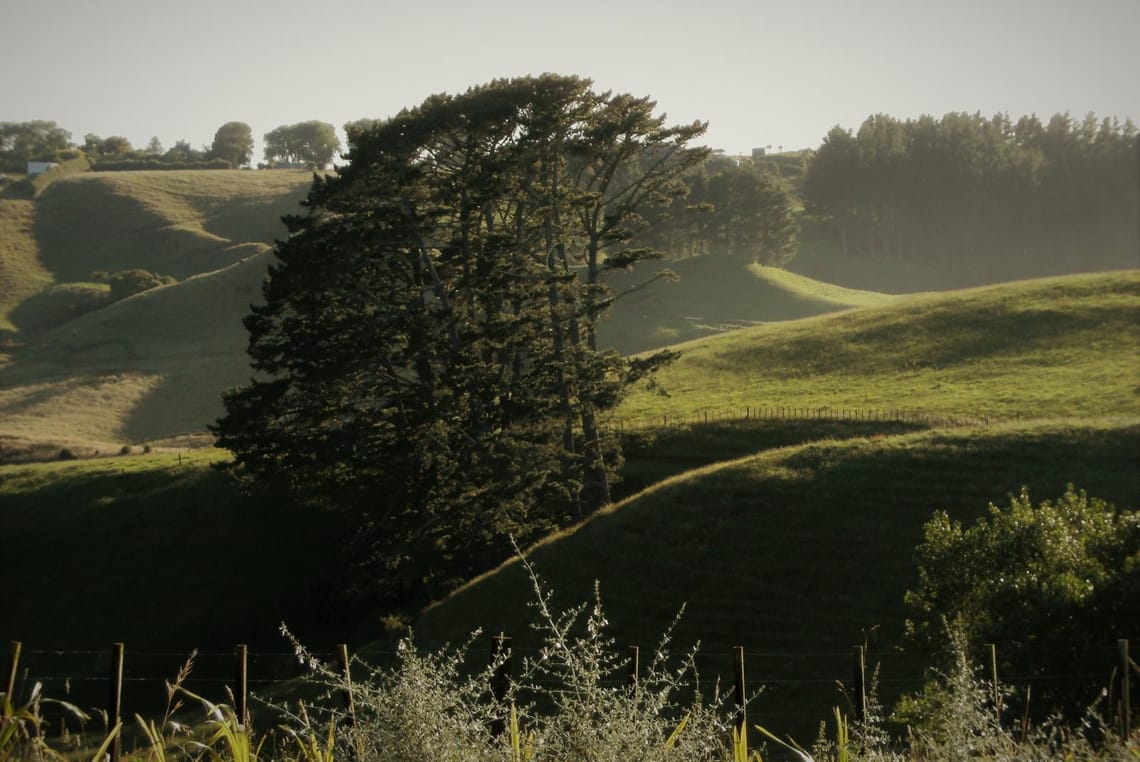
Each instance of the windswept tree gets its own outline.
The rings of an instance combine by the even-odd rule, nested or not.
[[[224,159],[235,167],[248,166],[253,156],[254,143],[252,131],[248,124],[241,122],[234,121],[226,123],[219,127],[215,134],[209,152],[209,158]]]
[[[225,395],[226,415],[215,428],[220,444],[234,452],[236,469],[255,480],[287,487],[303,499],[356,512],[362,556],[389,603],[419,603],[507,555],[510,535],[524,541],[607,501],[609,481],[621,457],[615,437],[604,432],[601,418],[620,400],[625,389],[662,359],[633,361],[593,349],[593,329],[612,299],[599,276],[609,261],[625,267],[652,253],[621,246],[626,230],[637,223],[634,200],[669,200],[671,177],[703,154],[686,146],[704,127],[667,128],[645,100],[631,114],[630,97],[593,93],[588,80],[548,75],[494,82],[458,96],[438,95],[394,118],[352,131],[348,165],[314,182],[304,215],[291,217],[264,289],[265,302],[246,319],[256,380]]]
[[[290,125],[282,125],[264,135],[264,155],[267,163],[274,164],[282,162],[292,164],[301,163],[314,165],[322,168],[329,164],[340,148],[340,142],[333,124],[317,121],[308,121]]]

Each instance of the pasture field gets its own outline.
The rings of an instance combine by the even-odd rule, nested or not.
[[[814,737],[815,724],[837,706],[848,709],[835,681],[850,682],[850,647],[866,643],[869,665],[882,664],[880,698],[889,707],[902,691],[917,689],[930,656],[908,650],[903,634],[905,590],[918,584],[913,552],[925,521],[938,509],[964,521],[982,515],[989,503],[1003,505],[1025,485],[1035,499],[1056,499],[1069,481],[1122,507],[1138,504],[1140,477],[1134,465],[1140,449],[1140,419],[1015,424],[997,426],[863,434],[759,451],[666,476],[573,529],[550,537],[526,552],[530,561],[555,593],[556,609],[591,603],[596,581],[617,648],[633,643],[650,652],[683,605],[685,613],[673,633],[675,654],[700,643],[699,665],[709,686],[717,676],[730,681],[732,647],[745,646],[751,683],[765,687],[749,717],[803,739]],[[425,611],[411,626],[423,648],[463,641],[474,629],[512,634],[516,651],[531,656],[536,645],[530,581],[513,560]],[[764,439],[780,421],[722,425],[719,432],[743,454],[749,438]],[[711,439],[718,429],[694,425],[695,436]],[[633,458],[654,458],[651,445]],[[685,436],[675,431],[670,446]],[[1113,666],[1108,649],[1106,676]]]
[[[34,199],[0,198],[12,210],[0,231],[0,278],[6,285],[0,311],[9,338],[0,351],[0,445],[22,457],[66,447],[83,454],[115,452],[121,444],[159,441],[189,433],[199,434],[222,413],[220,393],[249,379],[242,320],[260,296],[260,286],[271,258],[270,243],[285,232],[279,216],[297,212],[312,175],[303,171],[232,171],[105,172],[67,175],[45,185]],[[682,277],[678,283],[660,282],[620,299],[601,329],[601,344],[629,353],[764,322],[781,321],[889,301],[882,295],[847,290],[740,260],[704,257],[667,264]],[[139,267],[180,281],[112,303],[106,283],[95,282],[95,274]],[[645,275],[613,275],[615,292],[637,286]]]
[[[966,521],[1026,486],[1035,500],[1057,498],[1068,483],[1124,507],[1140,506],[1140,270],[1065,276],[952,292],[893,295],[849,289],[733,259],[706,257],[663,264],[682,277],[637,291],[641,276],[615,276],[610,284],[623,295],[599,333],[600,345],[631,353],[669,346],[682,354],[651,387],[633,391],[610,420],[624,432],[626,459],[616,504],[527,551],[563,607],[591,601],[596,580],[617,642],[651,650],[683,604],[675,651],[700,640],[702,673],[724,675],[732,646],[746,646],[752,683],[765,685],[754,719],[807,740],[840,698],[834,680],[848,678],[851,645],[865,642],[882,669],[884,700],[916,686],[927,658],[904,647],[902,593],[917,581],[912,554],[924,521],[938,508]],[[0,573],[8,590],[0,635],[39,648],[93,648],[121,639],[139,649],[229,648],[236,642],[280,650],[279,621],[318,648],[338,641],[389,648],[379,612],[363,611],[338,595],[351,575],[334,552],[350,529],[328,515],[304,512],[279,496],[246,496],[217,465],[227,453],[203,448],[205,427],[221,413],[220,393],[248,378],[242,318],[259,296],[280,214],[294,210],[311,176],[303,172],[142,172],[77,175],[54,180],[33,199],[0,197],[0,462],[55,456],[63,447],[90,460],[0,465]],[[531,648],[530,585],[517,562],[507,562],[412,619],[422,646],[464,641],[473,628],[512,634],[520,651]],[[113,303],[91,273],[132,267],[175,276],[179,281]],[[762,407],[813,411],[807,419],[733,420]],[[894,421],[896,411],[958,421],[951,427],[915,417]],[[835,420],[854,410],[877,412],[876,420]]]
[[[630,395],[617,414],[626,419],[690,416],[704,411],[743,410],[747,406],[921,411],[932,415],[983,418],[1069,418],[1140,414],[1140,271],[1134,270],[1017,282],[969,290],[908,296],[883,306],[836,313],[798,321],[747,328],[675,347],[683,357],[658,375],[659,385],[668,395],[649,389]]]

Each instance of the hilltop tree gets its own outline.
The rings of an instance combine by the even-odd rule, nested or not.
[[[163,160],[170,162],[188,162],[199,161],[205,159],[205,151],[196,149],[186,140],[180,139],[169,149],[163,155]]]
[[[0,170],[12,172],[24,172],[28,161],[43,160],[54,160],[60,152],[65,151],[71,147],[71,134],[57,125],[54,121],[35,120],[27,122],[0,122]]]
[[[100,159],[114,159],[123,158],[134,150],[129,140],[122,136],[112,136],[103,138],[93,133],[88,133],[85,137],[82,149],[89,159],[95,160]]]
[[[610,299],[596,277],[604,235],[619,228],[597,211],[600,196],[621,219],[621,194],[599,192],[615,179],[651,185],[666,174],[661,163],[640,164],[646,154],[614,139],[618,96],[593,93],[587,80],[551,75],[494,82],[458,96],[437,95],[394,118],[352,131],[348,165],[314,182],[304,215],[288,218],[290,236],[280,244],[264,290],[265,302],[247,318],[252,362],[261,379],[225,395],[226,415],[216,426],[220,444],[234,452],[237,469],[258,481],[287,486],[304,499],[357,512],[365,564],[382,572],[378,582],[389,602],[417,603],[509,554],[508,535],[525,540],[605,501],[611,472],[621,458],[616,439],[602,430],[599,417],[619,401],[625,388],[655,364],[594,351],[588,338]],[[623,134],[650,146],[658,134],[669,136],[674,157],[700,129],[648,131]],[[614,261],[632,263],[640,253],[612,246]],[[577,262],[594,262],[594,275],[580,273]],[[644,109],[645,125],[661,121]]]
[[[226,160],[235,167],[248,166],[253,156],[254,143],[252,131],[248,124],[234,121],[226,123],[219,127],[215,134],[208,154],[210,158],[218,158]]]
[[[341,145],[333,125],[325,122],[307,121],[291,125],[282,125],[264,135],[264,154],[266,162],[272,164],[280,162],[293,163],[305,163],[323,167],[330,163]]]

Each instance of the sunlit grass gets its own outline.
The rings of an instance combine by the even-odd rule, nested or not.
[[[826,315],[812,319],[744,329],[679,346],[682,358],[658,376],[669,397],[648,389],[630,396],[617,415],[629,418],[691,415],[703,411],[744,410],[746,406],[895,410],[914,410],[936,415],[993,418],[1093,416],[1140,413],[1140,396],[1136,381],[1140,371],[1140,272],[1131,271],[1024,282],[960,292],[907,297],[889,306]]]
[[[8,316],[12,309],[23,300],[51,282],[51,276],[38,260],[38,248],[33,234],[34,206],[32,201],[0,197],[0,331],[11,331],[15,329]]]

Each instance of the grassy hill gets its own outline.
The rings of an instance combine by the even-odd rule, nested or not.
[[[1140,405],[1139,276],[1130,272],[1033,281],[965,292],[894,299],[866,296],[872,305],[786,323],[754,326],[680,345],[685,355],[663,377],[671,398],[643,389],[627,401],[621,415],[695,419],[696,413],[764,402],[801,407],[926,407],[952,417],[991,416],[991,424],[939,429],[892,421],[757,421],[678,425],[628,432],[625,500],[576,529],[548,539],[531,557],[564,606],[588,600],[598,579],[617,643],[651,647],[682,604],[690,606],[676,636],[679,644],[702,641],[702,669],[710,676],[727,667],[728,647],[746,645],[754,681],[773,686],[756,709],[755,719],[803,735],[835,704],[834,680],[847,678],[850,646],[868,637],[873,661],[883,660],[886,698],[915,683],[919,657],[899,651],[903,592],[915,580],[911,554],[924,520],[941,507],[964,519],[1026,485],[1037,499],[1058,496],[1067,481],[1122,505],[1140,505]],[[287,618],[303,636],[361,641],[378,635],[374,620],[359,629],[361,611],[316,605],[340,579],[338,528],[272,501],[250,502],[221,474],[207,468],[218,452],[180,464],[170,455],[98,459],[80,463],[0,466],[0,522],[5,528],[4,579],[15,591],[0,639],[51,640],[57,632],[85,638],[121,638],[177,649],[187,640],[271,642],[277,617]],[[264,253],[229,268],[149,291],[45,333],[34,354],[0,371],[5,426],[22,426],[64,437],[72,428],[97,436],[108,417],[140,438],[159,434],[146,422],[207,414],[183,409],[190,384],[207,389],[226,380],[208,375],[225,364],[211,349],[244,338],[222,315],[256,288]],[[526,650],[529,583],[509,564],[427,611],[414,626],[423,644],[461,640],[475,627],[512,632]],[[199,310],[198,287],[221,301]],[[88,377],[67,375],[82,364],[94,369]]]
[[[829,440],[769,450],[683,472],[623,501],[572,530],[550,538],[527,554],[538,573],[554,591],[557,609],[592,602],[596,580],[617,648],[633,643],[650,650],[683,605],[685,614],[674,632],[675,654],[700,642],[700,668],[708,685],[717,674],[730,680],[731,647],[745,645],[752,684],[766,686],[749,718],[806,740],[835,704],[846,707],[834,683],[850,680],[851,645],[868,643],[870,664],[882,664],[881,698],[890,704],[902,690],[917,688],[927,657],[905,649],[903,592],[917,582],[912,552],[932,511],[943,508],[960,520],[980,516],[988,502],[1007,504],[1006,496],[1027,485],[1036,499],[1058,497],[1068,481],[1126,507],[1140,505],[1140,477],[1135,468],[1140,448],[1140,419],[1082,424],[1021,424]],[[475,582],[424,613],[412,626],[422,647],[463,641],[475,628],[514,635],[516,652],[533,656],[536,644],[531,582],[514,561]],[[775,424],[752,423],[760,431]]]
[[[1,329],[7,325],[7,339],[0,352],[0,442],[9,453],[52,453],[65,446],[78,453],[115,452],[120,445],[200,434],[222,411],[220,393],[249,378],[242,319],[259,294],[272,240],[285,232],[279,216],[296,211],[312,176],[305,171],[154,171],[73,174],[46,184],[34,198],[1,198],[6,213],[0,226]],[[884,302],[888,297],[833,287],[781,271],[730,259],[703,257],[669,264],[682,280],[638,290],[645,273],[612,275],[614,291],[626,292],[601,328],[601,344],[629,353],[762,322],[779,321]],[[113,303],[107,284],[92,281],[94,272],[113,272],[136,267],[179,279],[177,283]]]
[[[312,177],[305,171],[172,171],[75,174],[52,181],[33,198],[0,197],[0,295],[0,329],[7,337],[0,350],[0,441],[9,453],[49,451],[66,446],[80,453],[116,451],[121,444],[200,434],[221,411],[220,392],[248,379],[242,318],[259,295],[272,241],[285,232],[279,217],[297,210]],[[93,282],[93,273],[139,268],[179,279],[177,283],[113,302],[107,284]]]
[[[91,272],[141,268],[181,278],[220,269],[248,255],[239,245],[252,242],[268,244],[285,233],[279,217],[295,212],[311,181],[311,173],[300,171],[249,172],[250,171],[168,171],[87,173],[66,178],[52,184],[36,199],[35,234],[43,264],[61,281],[88,281]]]
[[[599,347],[613,347],[622,353],[629,354],[709,336],[729,330],[761,323],[793,320],[858,307],[875,306],[889,303],[893,297],[872,292],[846,289],[793,274],[785,270],[753,264],[735,258],[708,256],[667,262],[646,264],[633,273],[610,273],[605,280],[617,297],[612,313],[599,326]],[[637,289],[655,274],[666,269],[674,274],[678,280],[662,279],[643,289]]]
[[[938,415],[996,418],[1140,415],[1140,270],[1025,281],[962,291],[899,297],[883,306],[824,315],[805,320],[747,328],[675,347],[683,357],[658,376],[669,397],[648,389],[631,396],[618,413],[625,418],[690,415],[704,411],[742,411],[747,406],[891,410],[912,409]]]

